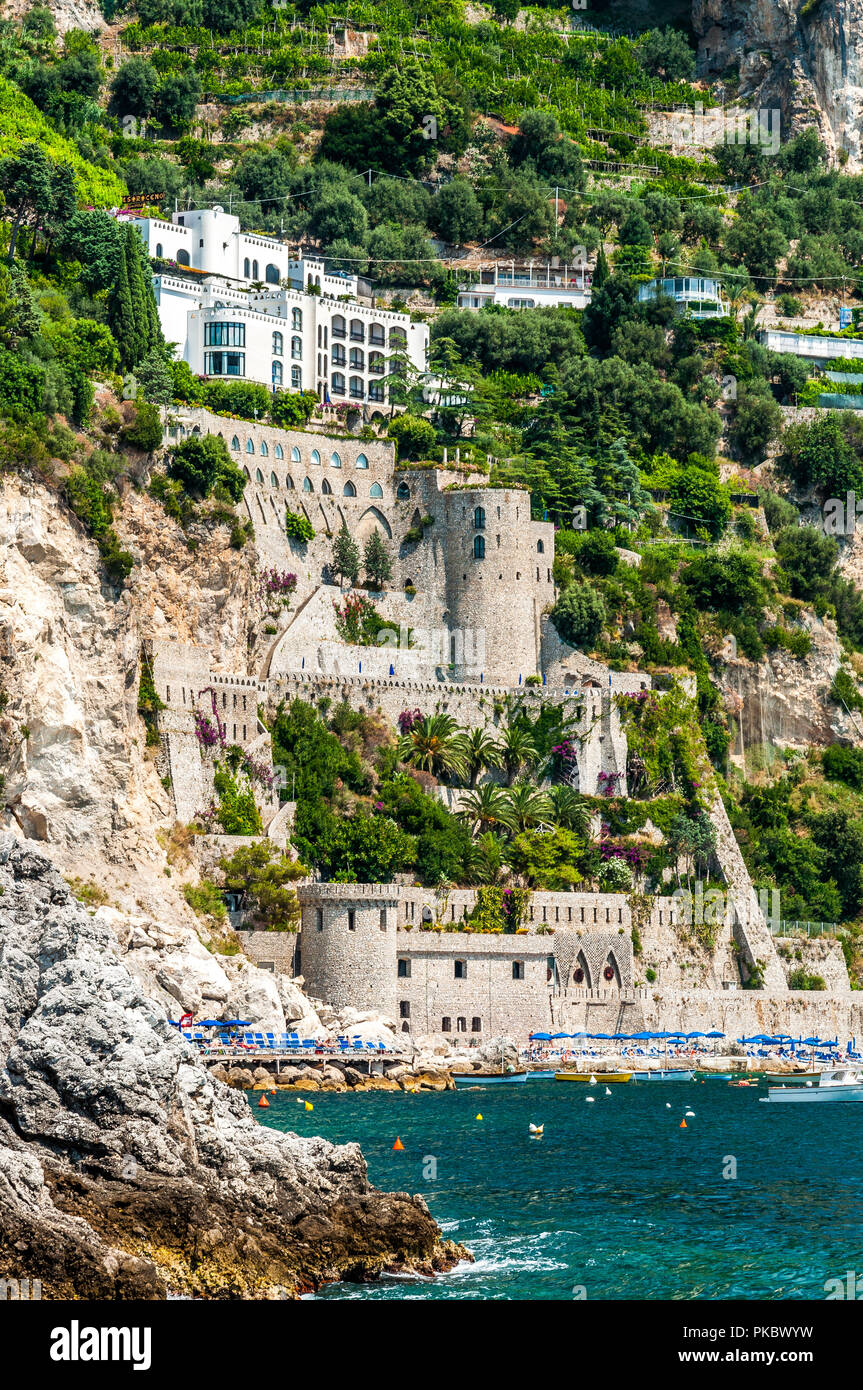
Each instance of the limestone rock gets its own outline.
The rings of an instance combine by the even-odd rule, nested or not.
[[[46,1298],[161,1298],[168,1290],[207,1297],[265,1297],[311,1289],[346,1272],[372,1277],[388,1268],[411,1267],[428,1274],[460,1257],[463,1252],[443,1242],[421,1199],[371,1190],[357,1145],[334,1146],[319,1138],[305,1139],[259,1125],[246,1097],[219,1083],[168,1022],[164,1007],[145,992],[129,970],[118,939],[75,901],[51,863],[9,834],[0,837],[0,1264],[5,1276],[39,1278]],[[130,1241],[143,1253],[133,1257],[120,1247]]]

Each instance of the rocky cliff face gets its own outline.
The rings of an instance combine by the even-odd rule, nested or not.
[[[168,1024],[163,1010],[131,974],[116,936],[73,900],[59,873],[34,849],[6,835],[0,837],[0,1265],[6,1277],[41,1279],[44,1298],[161,1298],[169,1291],[213,1297],[288,1297],[338,1277],[367,1278],[387,1269],[442,1270],[465,1252],[441,1240],[422,1199],[372,1190],[359,1148],[283,1134],[257,1125],[245,1097],[214,1080]]]
[[[740,68],[740,100],[754,108],[781,108],[783,121],[783,138],[813,124],[834,160],[842,150],[848,155],[848,171],[859,171],[863,157],[863,0],[758,0],[693,0],[693,25],[699,40],[699,67],[702,74],[712,78],[732,66]]]

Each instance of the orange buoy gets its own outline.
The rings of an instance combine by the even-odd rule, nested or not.
[[[397,1136],[396,1140],[393,1146],[392,1145],[394,1151],[403,1151],[405,1146],[403,1144],[399,1136]]]
[[[262,1094],[259,1099],[258,1106],[260,1108],[269,1108],[269,1102],[264,1094]]]
[[[685,1119],[683,1119],[680,1124],[680,1128],[684,1128],[688,1127]]]

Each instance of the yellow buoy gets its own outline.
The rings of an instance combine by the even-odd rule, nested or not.
[[[308,1101],[304,1101],[305,1111],[312,1111],[314,1107],[312,1103]]]
[[[477,1121],[482,1121],[483,1117],[481,1113],[479,1113],[475,1116]]]

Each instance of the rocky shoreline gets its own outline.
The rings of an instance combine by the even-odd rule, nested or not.
[[[170,1293],[209,1298],[292,1298],[337,1279],[370,1280],[387,1271],[439,1272],[470,1256],[464,1248],[444,1240],[420,1196],[381,1192],[370,1186],[360,1148],[275,1132],[258,1124],[247,1098],[215,1078],[168,1024],[164,1008],[128,970],[117,937],[78,903],[51,862],[8,835],[0,836],[0,1268],[6,1278],[40,1279],[43,1299],[165,1298]]]

